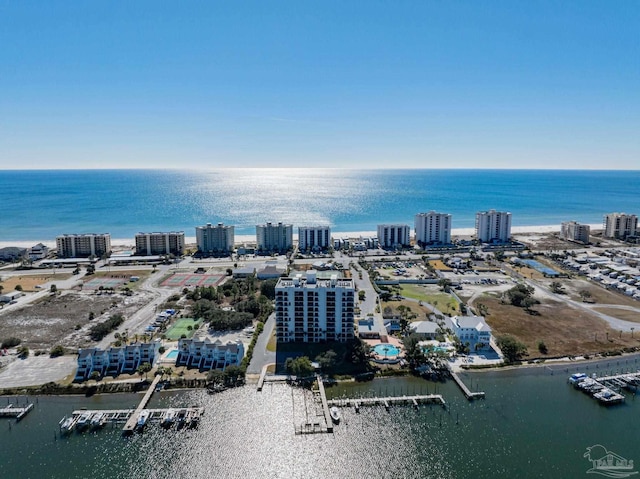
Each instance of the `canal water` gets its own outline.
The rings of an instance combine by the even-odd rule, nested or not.
[[[379,379],[372,382],[342,384],[327,389],[330,397],[442,393],[449,406],[427,405],[418,407],[394,406],[388,412],[382,407],[363,407],[358,414],[352,409],[342,409],[342,420],[333,434],[295,435],[295,427],[313,417],[315,406],[311,394],[282,384],[266,385],[262,393],[249,386],[209,396],[204,390],[156,393],[149,407],[205,405],[206,412],[197,430],[165,431],[156,425],[149,425],[144,433],[122,438],[119,427],[106,426],[102,431],[59,437],[56,424],[68,412],[81,407],[100,409],[133,407],[141,396],[128,394],[81,397],[38,397],[36,407],[21,423],[0,419],[0,468],[3,478],[179,478],[183,477],[266,478],[566,478],[589,477],[590,462],[583,456],[587,447],[598,444],[640,465],[640,399],[628,393],[626,404],[607,408],[567,384],[567,377],[576,367],[556,367],[555,371],[545,368],[465,374],[462,379],[474,390],[484,390],[488,398],[469,403],[453,382],[435,383],[416,378]],[[582,371],[599,373],[639,369],[638,358],[618,360]]]

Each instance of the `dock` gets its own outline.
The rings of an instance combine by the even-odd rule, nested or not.
[[[457,373],[450,369],[451,376],[463,392],[468,400],[478,399],[481,398],[485,398],[485,392],[473,392],[466,386]]]
[[[351,399],[351,398],[331,400],[327,401],[328,406],[337,407],[354,407],[358,411],[361,406],[370,406],[383,405],[388,411],[391,405],[397,404],[404,405],[412,405],[417,408],[421,404],[427,404],[438,403],[446,408],[446,403],[442,395],[432,394],[428,395],[397,396],[391,397],[375,397]]]
[[[80,430],[80,422],[85,427],[101,427],[108,423],[113,424],[124,423],[123,434],[129,434],[138,429],[138,420],[143,411],[148,415],[146,423],[162,423],[166,418],[168,427],[175,422],[181,427],[187,425],[191,427],[195,427],[204,413],[204,407],[160,408],[148,409],[146,408],[162,376],[156,376],[136,408],[111,410],[92,410],[82,409],[73,411],[69,417],[64,417],[59,423],[62,433],[69,433],[75,429]]]
[[[575,388],[580,390],[588,394],[602,404],[607,405],[612,405],[624,402],[625,396],[620,393],[624,388],[635,393],[640,385],[640,371],[633,373],[624,373],[613,375],[598,377],[594,374],[590,377],[585,374],[574,374],[569,378],[569,382],[573,384]]]
[[[330,414],[329,407],[323,382],[322,378],[318,375],[317,380],[322,408],[326,424],[326,432],[330,433],[333,432],[333,422]]]
[[[17,423],[26,416],[34,407],[33,403],[29,403],[29,404],[23,407],[15,407],[11,404],[9,404],[5,407],[0,409],[0,417],[12,417],[16,418]]]
[[[154,379],[150,386],[144,395],[141,401],[136,409],[126,422],[123,429],[123,433],[129,433],[133,432],[136,427],[138,418],[143,409],[145,408],[154,392],[158,383],[160,382],[161,376],[157,375]]]

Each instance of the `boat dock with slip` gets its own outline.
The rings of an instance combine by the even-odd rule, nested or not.
[[[34,407],[33,403],[30,403],[23,407],[16,407],[12,404],[8,404],[5,408],[0,408],[0,417],[15,417],[17,422],[25,417]]]
[[[69,433],[74,430],[81,431],[89,426],[96,429],[109,423],[124,423],[123,434],[129,434],[137,430],[142,430],[147,423],[159,423],[168,428],[175,422],[181,427],[186,426],[193,427],[197,426],[201,417],[204,413],[204,407],[165,408],[161,409],[150,409],[146,408],[160,380],[161,376],[156,376],[140,402],[136,409],[104,410],[89,410],[83,409],[73,411],[69,417],[63,417],[59,424],[62,433]]]
[[[485,398],[485,392],[480,391],[476,392],[472,392],[464,383],[461,379],[456,372],[454,372],[450,367],[450,372],[453,379],[463,392],[468,400],[478,399],[481,398]]]
[[[574,387],[590,395],[604,405],[609,405],[621,403],[625,400],[625,396],[619,392],[625,389],[635,392],[640,385],[640,371],[633,373],[623,373],[615,375],[597,377],[594,373],[591,377],[583,373],[577,373],[570,376],[568,380]]]

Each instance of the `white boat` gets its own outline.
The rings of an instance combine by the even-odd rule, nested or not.
[[[169,427],[175,422],[176,418],[176,411],[173,409],[168,409],[165,413],[163,418],[161,424],[164,427]]]
[[[80,415],[80,416],[77,421],[76,425],[76,429],[79,431],[89,426],[92,415],[92,413],[90,412],[85,412]]]
[[[95,414],[94,414],[92,418],[91,419],[91,423],[90,423],[92,428],[98,428],[102,427],[105,423],[106,419],[105,414],[100,412]]]
[[[334,423],[339,423],[341,418],[341,414],[339,408],[335,406],[332,406],[329,411],[331,418]]]
[[[72,431],[75,425],[75,421],[73,417],[64,417],[60,422],[60,428],[63,433],[68,433]]]
[[[143,409],[140,413],[137,420],[137,428],[140,429],[144,427],[149,419],[150,413],[147,409]]]
[[[588,377],[586,374],[582,373],[575,373],[577,374],[572,374],[569,379],[569,382],[574,385],[579,383]]]

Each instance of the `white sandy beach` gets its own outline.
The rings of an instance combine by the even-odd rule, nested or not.
[[[554,225],[518,226],[512,226],[512,234],[546,234],[560,231],[560,224]],[[9,241],[0,241],[0,248],[13,246],[16,247],[29,248],[36,244],[41,243],[51,248],[55,248],[56,244],[55,240],[31,240]],[[332,237],[336,238],[345,239],[365,237],[376,237],[377,231],[359,231],[357,232],[332,232]],[[111,242],[113,247],[131,247],[135,245],[135,238],[112,238]],[[470,236],[474,234],[475,228],[454,228],[452,231],[452,236]],[[255,243],[255,235],[236,235],[235,240],[236,244],[251,243]],[[195,244],[196,240],[195,236],[189,236],[185,238],[186,244]],[[589,224],[592,231],[601,229],[603,224]]]

